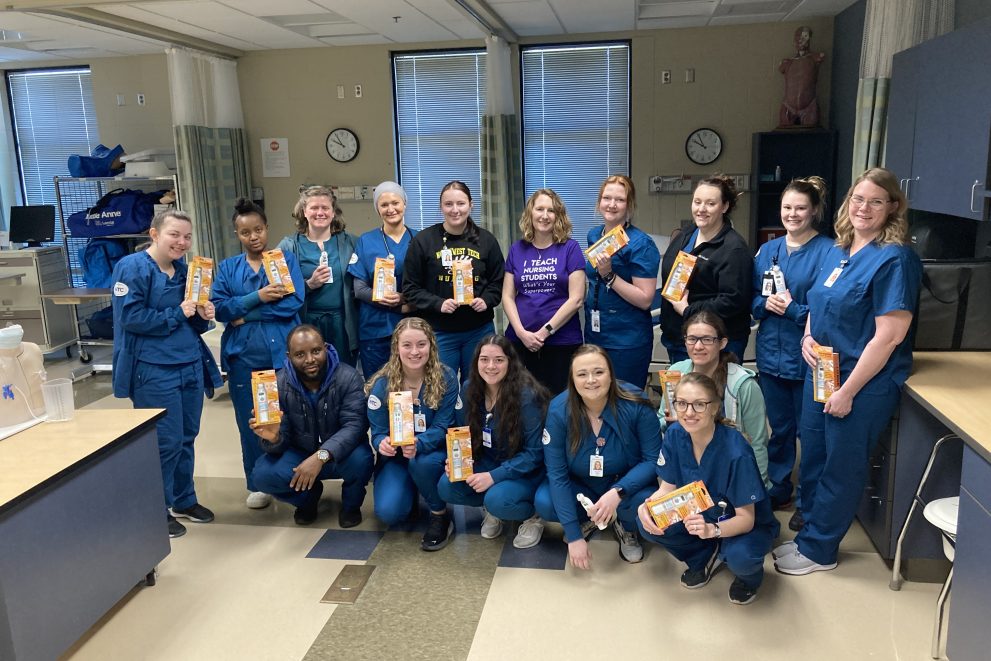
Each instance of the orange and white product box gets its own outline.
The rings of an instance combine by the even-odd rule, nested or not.
[[[695,481],[673,491],[659,498],[651,499],[646,502],[647,507],[656,525],[663,530],[675,523],[682,521],[689,516],[711,508],[714,504],[703,482]]]
[[[454,296],[454,301],[459,305],[464,305],[469,304],[474,300],[473,285],[473,269],[471,260],[464,259],[452,262],[452,273]]]
[[[390,444],[397,447],[415,445],[413,395],[411,391],[398,391],[389,393]]]
[[[815,350],[816,354],[816,363],[814,381],[814,401],[821,403],[827,402],[830,397],[840,386],[839,354],[832,351],[832,347],[818,345]]]
[[[447,449],[447,458],[448,478],[450,482],[456,482],[463,481],[473,474],[473,464],[470,428],[466,426],[449,428],[446,435]]]
[[[662,290],[662,297],[672,302],[680,302],[684,296],[697,261],[697,257],[683,251],[679,252]]]
[[[263,267],[270,284],[276,285],[280,284],[284,286],[289,293],[295,292],[295,288],[291,278],[285,256],[281,250],[277,249],[263,252],[262,256],[263,262]]]
[[[275,370],[263,370],[251,372],[251,382],[254,404],[254,417],[257,425],[270,425],[279,424],[282,419],[282,413],[280,408],[276,374]]]
[[[194,256],[190,261],[188,269],[186,284],[185,300],[193,300],[198,305],[202,305],[210,301],[210,291],[213,278],[214,260],[206,257]]]
[[[599,259],[606,257],[610,257],[629,243],[629,238],[622,224],[606,232],[602,237],[586,250],[586,255],[589,261],[593,266],[597,265]]]
[[[667,417],[673,418],[677,416],[673,406],[674,392],[677,385],[682,377],[682,373],[677,370],[660,370],[658,373],[660,381],[664,406]]]
[[[396,294],[395,260],[381,257],[375,259],[374,272],[374,283],[372,295],[372,301],[382,301],[386,294]]]

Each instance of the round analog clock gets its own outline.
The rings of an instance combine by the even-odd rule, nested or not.
[[[705,165],[712,163],[720,156],[723,147],[721,137],[715,130],[708,128],[701,128],[691,132],[686,141],[685,148],[688,158],[696,164]]]
[[[326,149],[330,157],[336,161],[343,163],[350,162],[357,156],[359,149],[359,142],[355,133],[349,129],[343,128],[337,128],[329,133],[326,140]]]

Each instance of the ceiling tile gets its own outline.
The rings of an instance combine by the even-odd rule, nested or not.
[[[548,0],[564,27],[567,33],[577,33],[623,31],[634,30],[636,22],[636,0],[612,0],[608,2],[601,0]]]
[[[490,5],[518,35],[528,36],[561,34],[563,26],[546,0],[526,0],[510,2],[491,2]]]

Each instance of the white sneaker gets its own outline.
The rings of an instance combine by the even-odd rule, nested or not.
[[[493,539],[498,537],[502,534],[503,524],[501,520],[489,514],[483,506],[482,510],[484,517],[481,527],[481,537],[488,539]]]
[[[801,554],[797,549],[790,554],[776,558],[774,562],[775,568],[779,573],[798,576],[820,571],[828,571],[836,568],[837,562],[822,565]]]
[[[246,499],[246,507],[253,509],[263,509],[270,505],[272,501],[272,496],[266,493],[265,492],[254,492],[250,492]]]
[[[535,515],[520,524],[518,529],[518,533],[513,542],[514,547],[520,549],[526,549],[535,546],[540,542],[545,525],[542,519],[539,515]]]
[[[619,544],[619,550],[621,558],[628,563],[639,563],[643,558],[643,550],[636,531],[626,531],[618,519],[613,522],[613,530]]]

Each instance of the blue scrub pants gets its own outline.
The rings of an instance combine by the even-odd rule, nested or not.
[[[544,478],[541,471],[529,478],[504,480],[494,484],[484,492],[478,493],[464,481],[450,482],[446,472],[441,476],[437,486],[441,498],[448,503],[477,507],[484,506],[491,515],[503,520],[514,521],[524,521],[534,515],[534,497],[538,486]],[[480,460],[473,465],[476,473],[489,472],[500,465],[490,461]]]
[[[442,331],[435,331],[441,363],[450,367],[457,375],[460,369],[459,383],[463,383],[470,375],[471,363],[475,349],[479,343],[484,337],[494,334],[494,323],[489,322],[476,329],[458,332]]]
[[[649,487],[623,498],[617,508],[617,517],[627,531],[631,532],[637,529],[637,510],[640,504],[644,502],[657,487]],[[549,481],[545,478],[536,491],[534,502],[535,508],[538,514],[547,521],[560,522],[560,518],[554,507]],[[584,508],[577,502],[576,497],[578,493],[582,493],[595,503],[612,486],[611,482],[600,491],[585,484],[575,482],[572,478],[570,482],[572,490],[572,501],[580,523],[589,520]]]
[[[204,394],[203,367],[200,361],[178,365],[160,365],[139,361],[135,372],[132,401],[135,408],[165,408],[167,413],[156,424],[166,506],[182,511],[198,503],[193,482],[194,460],[194,441],[199,431]]]
[[[839,418],[823,413],[823,404],[813,401],[811,374],[805,385],[801,426],[802,453],[800,467],[800,477],[802,492],[802,508],[805,524],[795,539],[801,553],[819,564],[830,564],[836,562],[839,544],[852,522],[861,501],[869,470],[869,458],[882,433],[895,413],[901,390],[890,380],[872,385],[876,392],[869,393],[860,392],[854,398],[851,411],[845,418]]]
[[[438,492],[438,481],[443,473],[446,453],[440,450],[429,453],[417,453],[410,461],[398,454],[394,457],[379,457],[374,483],[374,510],[378,519],[391,526],[406,520],[416,503],[417,491],[423,496],[431,512],[445,511],[447,505]]]
[[[791,498],[793,487],[791,476],[795,465],[796,455],[796,440],[803,404],[804,381],[773,376],[765,372],[761,372],[758,377],[766,406],[767,416],[771,431],[768,447],[768,475],[772,485],[768,492],[774,505],[787,503]]]
[[[308,491],[295,491],[288,486],[294,475],[293,469],[313,454],[290,448],[280,455],[265,454],[256,462],[252,475],[252,479],[258,490],[268,493],[279,500],[300,507],[311,504],[313,493],[318,498],[323,488],[314,488]],[[342,479],[342,508],[349,511],[360,509],[366,494],[366,487],[373,471],[374,461],[370,446],[366,443],[361,443],[342,461],[337,459],[327,462],[317,477],[318,481],[330,479]]]
[[[703,568],[714,550],[718,545],[720,559],[725,563],[732,573],[751,589],[758,588],[763,579],[763,569],[764,557],[770,550],[774,537],[769,530],[754,528],[748,533],[719,540],[713,539],[702,539],[687,532],[683,523],[676,523],[666,529],[663,535],[653,535],[644,530],[638,519],[639,530],[646,540],[661,545],[677,559],[687,564],[690,570],[698,570]]]
[[[309,323],[319,329],[325,341],[334,347],[341,361],[353,367],[357,364],[358,353],[352,353],[346,327],[345,318],[343,310],[324,311],[308,310],[303,318],[303,323]]]
[[[616,378],[629,383],[641,389],[646,386],[650,360],[652,355],[653,345],[649,343],[644,345],[619,348],[613,348],[603,347],[609,356],[614,368]]]
[[[388,361],[391,351],[391,336],[371,339],[361,341],[360,355],[363,377],[367,380],[380,369]]]
[[[247,361],[235,358],[229,362],[228,379],[228,387],[233,406],[236,423],[239,431],[243,466],[246,478],[248,491],[258,491],[252,479],[252,473],[258,458],[265,454],[261,447],[259,438],[249,426],[249,420],[254,414],[254,401],[251,385],[251,371],[256,370],[273,369],[272,365],[251,365]]]

